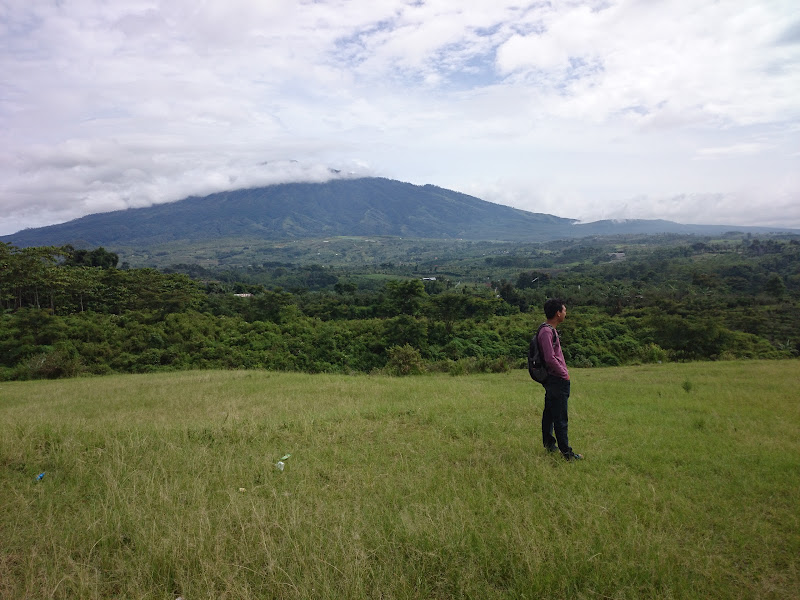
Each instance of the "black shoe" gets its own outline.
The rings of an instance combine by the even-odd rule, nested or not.
[[[569,451],[571,452],[563,454],[565,460],[570,461],[577,460],[581,460],[584,458],[583,455]]]
[[[547,452],[552,453],[553,453],[559,450],[558,449],[556,445],[551,445],[553,446],[546,446],[545,448]]]

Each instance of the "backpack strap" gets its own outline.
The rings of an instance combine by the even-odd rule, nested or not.
[[[540,332],[543,327],[548,327],[553,330],[552,344],[554,349],[555,349],[555,342],[557,334],[557,332],[553,326],[545,322],[541,324],[537,330],[537,342],[538,340],[538,336]]]
[[[553,326],[545,322],[539,326],[537,330],[536,337],[537,345],[539,341],[539,334],[542,328],[548,327],[553,330],[552,343],[553,350],[555,350],[556,344],[556,340],[557,332]],[[543,356],[542,355],[542,360],[546,363]],[[541,353],[541,348],[540,351]]]

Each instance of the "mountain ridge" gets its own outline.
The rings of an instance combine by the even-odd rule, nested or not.
[[[70,244],[76,247],[150,246],[175,241],[196,241],[238,237],[270,240],[316,238],[330,236],[392,236],[409,238],[450,239],[533,242],[600,235],[677,233],[707,235],[735,231],[762,233],[779,231],[800,232],[789,229],[703,225],[685,225],[663,220],[606,220],[582,224],[576,220],[504,206],[430,184],[418,185],[382,178],[333,179],[325,183],[289,183],[220,192],[204,196],[191,196],[174,202],[89,215],[65,223],[30,229],[0,237],[1,241],[20,247]]]

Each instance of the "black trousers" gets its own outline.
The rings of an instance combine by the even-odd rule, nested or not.
[[[544,384],[545,390],[545,402],[542,417],[542,431],[544,447],[550,449],[557,445],[562,454],[568,454],[572,452],[568,439],[568,401],[570,393],[570,381],[550,375]]]

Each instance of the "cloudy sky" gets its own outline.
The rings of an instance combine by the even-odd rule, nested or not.
[[[800,4],[795,0],[425,0],[0,0],[0,234],[69,220],[86,214],[177,200],[188,195],[287,181],[324,180],[333,168],[348,174],[382,176],[418,184],[430,183],[527,210],[589,221],[604,218],[663,218],[681,222],[800,227]]]

